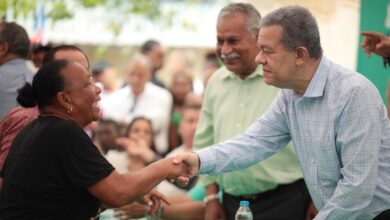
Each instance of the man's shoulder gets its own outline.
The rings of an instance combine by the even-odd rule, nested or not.
[[[377,90],[373,83],[362,74],[350,69],[344,67],[340,65],[333,63],[332,68],[333,71],[330,71],[330,74],[329,79],[331,83],[329,84],[334,87],[339,87],[340,92],[348,94],[354,91],[365,90]],[[337,91],[337,88],[330,89],[335,90]]]
[[[129,86],[126,86],[119,89],[120,90],[115,91],[108,95],[104,98],[104,101],[113,101],[127,99],[128,96],[131,95],[130,88]]]
[[[27,61],[23,59],[14,59],[16,60],[12,60],[5,63],[0,66],[0,80],[4,86],[15,86],[14,84],[15,82],[20,83],[20,79],[25,79],[23,80],[25,81],[21,83],[27,82],[31,83],[35,72],[27,63]],[[19,79],[16,81],[14,80]]]
[[[146,82],[148,83],[145,86],[145,92],[149,95],[159,97],[170,98],[171,96],[170,92],[166,89],[158,86],[150,82]]]

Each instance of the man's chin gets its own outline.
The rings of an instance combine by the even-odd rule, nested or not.
[[[238,65],[232,64],[225,64],[225,65],[228,70],[237,74],[240,74],[240,70],[241,70]]]

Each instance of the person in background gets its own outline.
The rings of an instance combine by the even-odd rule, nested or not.
[[[112,119],[121,125],[126,125],[132,121],[136,117],[140,116],[148,118],[152,121],[153,127],[153,132],[155,136],[154,142],[156,147],[156,151],[161,155],[164,155],[169,150],[168,143],[168,135],[170,115],[172,104],[172,97],[168,90],[159,87],[149,82],[151,75],[152,67],[148,58],[142,55],[137,55],[130,60],[126,68],[127,82],[128,82],[126,86],[108,96],[100,102],[103,112],[103,119]]]
[[[136,117],[129,125],[125,133],[125,137],[116,138],[115,143],[118,147],[118,149],[111,149],[105,154],[105,158],[112,164],[119,173],[126,173],[139,170],[152,163],[160,159],[157,153],[153,151],[154,147],[153,140],[152,125],[149,119],[142,117]],[[122,212],[119,210],[127,210],[127,213],[131,211],[129,207],[134,207],[132,217],[138,213],[138,210],[142,210],[144,216],[148,214],[143,205],[136,205],[136,202],[117,209],[111,209],[103,212],[101,218],[104,219],[118,219],[114,216],[122,216]]]
[[[183,144],[166,155],[166,157],[173,157],[178,154],[184,152],[191,152],[193,145],[193,140],[196,128],[199,118],[201,105],[193,104],[191,105],[187,105],[183,107],[182,114],[182,119],[180,122],[178,131],[180,136],[183,141]],[[191,178],[187,186],[180,186],[176,184],[166,181],[161,182],[157,187],[157,191],[158,190],[168,196],[177,195],[182,195],[187,193],[197,182],[198,178]]]
[[[390,64],[390,39],[389,37],[377,32],[363,32],[361,33],[364,37],[364,39],[361,45],[361,46],[366,54],[370,57],[371,57],[371,53],[374,53],[383,58],[383,62],[386,69]],[[387,112],[389,119],[390,117],[390,81],[388,81],[387,86],[386,96],[387,100]]]
[[[128,126],[125,132],[125,137],[120,137],[115,140],[120,147],[120,148],[125,150],[127,155],[127,170],[135,170],[139,168],[150,164],[157,161],[162,158],[156,151],[153,139],[154,139],[153,129],[152,122],[148,118],[142,117],[136,117]],[[134,163],[130,164],[132,160]]]
[[[45,46],[40,44],[36,44],[31,46],[30,52],[28,56],[28,59],[31,60],[35,67],[35,68],[39,69],[42,65],[43,59],[46,53],[50,51],[52,47],[50,46],[52,45],[47,45]]]
[[[118,90],[124,86],[125,85],[123,81],[119,80],[117,77],[116,71],[110,63],[106,61],[102,60],[95,63],[92,67],[92,74],[94,78],[94,81],[100,85],[102,90],[101,98],[103,99],[113,92]]]
[[[119,174],[100,153],[91,140],[83,130],[86,125],[100,118],[100,109],[98,105],[100,90],[93,82],[91,75],[85,67],[75,62],[64,60],[55,60],[43,66],[34,77],[32,85],[26,84],[20,92],[24,99],[37,104],[40,116],[19,133],[13,143],[1,174],[4,181],[0,196],[0,219],[89,219],[97,214],[101,203],[108,206],[119,207],[134,201],[140,200],[155,206],[151,209],[157,210],[160,200],[165,198],[160,194],[154,191],[150,196],[144,197],[156,184],[168,177],[188,174],[182,165],[174,165],[172,159],[163,159],[137,172],[126,174]]]
[[[173,75],[172,82],[169,89],[172,95],[173,99],[173,104],[171,117],[169,131],[169,145],[172,150],[181,145],[182,141],[180,136],[178,132],[179,125],[182,117],[182,111],[184,106],[184,102],[185,98],[188,93],[193,91],[193,81],[191,76],[185,72],[177,72]]]
[[[196,152],[184,154],[177,158],[177,162],[184,160],[193,172],[212,174],[246,168],[271,156],[286,146],[289,141],[293,141],[307,185],[315,205],[319,211],[316,220],[334,219],[353,220],[364,220],[368,219],[383,220],[390,219],[390,139],[390,123],[381,97],[376,87],[363,75],[334,63],[323,55],[318,26],[314,17],[306,8],[298,6],[286,6],[271,12],[262,19],[257,43],[258,51],[255,62],[262,65],[266,83],[282,89],[272,106],[242,134],[224,142]]]
[[[164,63],[164,50],[159,42],[155,40],[148,40],[142,44],[140,48],[140,52],[147,57],[148,57],[152,65],[152,72],[150,81],[154,84],[160,87],[165,88],[165,86],[163,82],[157,78],[157,72],[163,67]]]
[[[116,143],[116,139],[121,136],[120,135],[120,128],[118,124],[115,121],[111,120],[106,120],[102,119],[98,121],[98,125],[93,139],[95,143],[95,144],[99,149],[103,155],[107,154],[109,150],[119,150],[120,146]]]
[[[204,88],[206,88],[208,81],[211,76],[216,70],[220,68],[220,63],[218,60],[218,58],[215,52],[211,52],[206,55],[206,59],[204,68],[202,80]]]
[[[255,45],[260,25],[261,14],[250,4],[240,3],[226,5],[220,12],[217,21],[217,38],[216,53],[224,64],[210,78],[204,94],[201,115],[194,139],[194,149],[201,149],[228,139],[241,133],[260,115],[264,113],[277,95],[278,89],[265,84],[265,78],[261,67],[255,63],[255,57],[259,50]],[[205,220],[226,219],[234,219],[240,200],[249,200],[251,209],[256,219],[304,219],[310,201],[310,197],[303,180],[301,171],[292,144],[273,157],[244,170],[232,172],[215,176],[199,177],[202,184],[206,186],[205,209]],[[223,199],[221,205],[218,195],[219,190],[223,190]]]
[[[201,106],[202,104],[202,98],[203,98],[201,94],[196,94],[193,92],[189,92],[186,96],[184,100],[184,106],[188,106],[197,105]]]
[[[377,32],[363,32],[361,33],[364,37],[364,39],[362,43],[361,42],[361,47],[363,48],[365,53],[370,57],[372,52],[385,59],[390,57],[390,41],[389,37]]]
[[[183,219],[187,220],[192,219],[204,219],[204,208],[202,203],[202,199],[194,200],[193,197],[199,197],[199,195],[193,195],[194,193],[199,194],[199,192],[194,192],[187,193],[194,185],[190,183],[184,190],[181,186],[180,188],[167,181],[164,181],[158,185],[156,189],[160,192],[167,196],[172,205],[164,206],[160,212],[160,216],[164,219],[173,219],[178,220]],[[200,113],[200,105],[192,104],[194,105],[186,105],[183,109],[183,116],[179,128],[179,132],[183,140],[183,145],[169,153],[166,157],[172,157],[182,152],[190,152],[192,149],[192,143]],[[122,207],[120,210],[116,211],[117,216],[123,219],[127,219],[144,217],[145,210],[141,205],[134,203],[130,205]],[[195,178],[189,182],[195,183],[197,178]],[[199,189],[195,190],[199,191]]]
[[[18,105],[16,98],[18,93],[16,92],[27,83],[31,83],[34,73],[33,69],[29,67],[26,60],[29,52],[29,39],[27,33],[23,27],[14,22],[8,22],[4,21],[0,23],[0,120],[4,117],[7,112]]]
[[[156,152],[155,147],[153,140],[154,139],[152,121],[144,117],[135,117],[129,125],[126,132],[126,137],[133,143],[126,146],[126,148],[130,161],[128,168],[129,171],[133,171],[138,170],[142,168],[151,163],[161,159]],[[117,141],[120,142],[120,140]]]
[[[17,99],[18,103],[23,107],[17,107],[8,112],[5,116],[0,122],[0,171],[1,171],[5,160],[9,152],[12,143],[16,135],[24,128],[33,120],[37,118],[39,113],[36,104],[24,99],[23,96],[18,96]],[[65,59],[77,62],[84,66],[87,70],[89,67],[89,62],[87,57],[81,49],[73,45],[58,45],[48,52],[45,56],[43,61],[43,65],[44,65],[54,60]]]

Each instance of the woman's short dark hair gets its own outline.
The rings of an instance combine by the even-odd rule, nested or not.
[[[70,63],[70,61],[64,60],[55,60],[48,63],[38,70],[36,74],[33,79],[32,85],[27,83],[19,90],[19,94],[16,100],[24,107],[33,107],[37,104],[39,109],[41,109],[49,105],[53,104],[54,98],[58,92],[63,91],[65,86],[65,79],[61,73],[63,69],[67,67]]]
[[[44,65],[54,60],[55,54],[59,51],[73,50],[78,51],[83,54],[86,59],[88,64],[88,69],[89,67],[89,61],[87,56],[79,47],[72,45],[59,45],[54,47],[46,53],[43,59],[42,64],[43,65]]]

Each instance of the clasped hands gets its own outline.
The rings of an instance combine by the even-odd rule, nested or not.
[[[197,174],[199,170],[200,162],[199,158],[197,154],[193,152],[187,152],[185,153],[181,153],[177,155],[172,158],[172,162],[174,166],[179,166],[181,169],[181,173],[176,173],[172,176],[168,178],[171,182],[175,182],[180,186],[184,187],[184,186],[188,185],[189,179]]]

